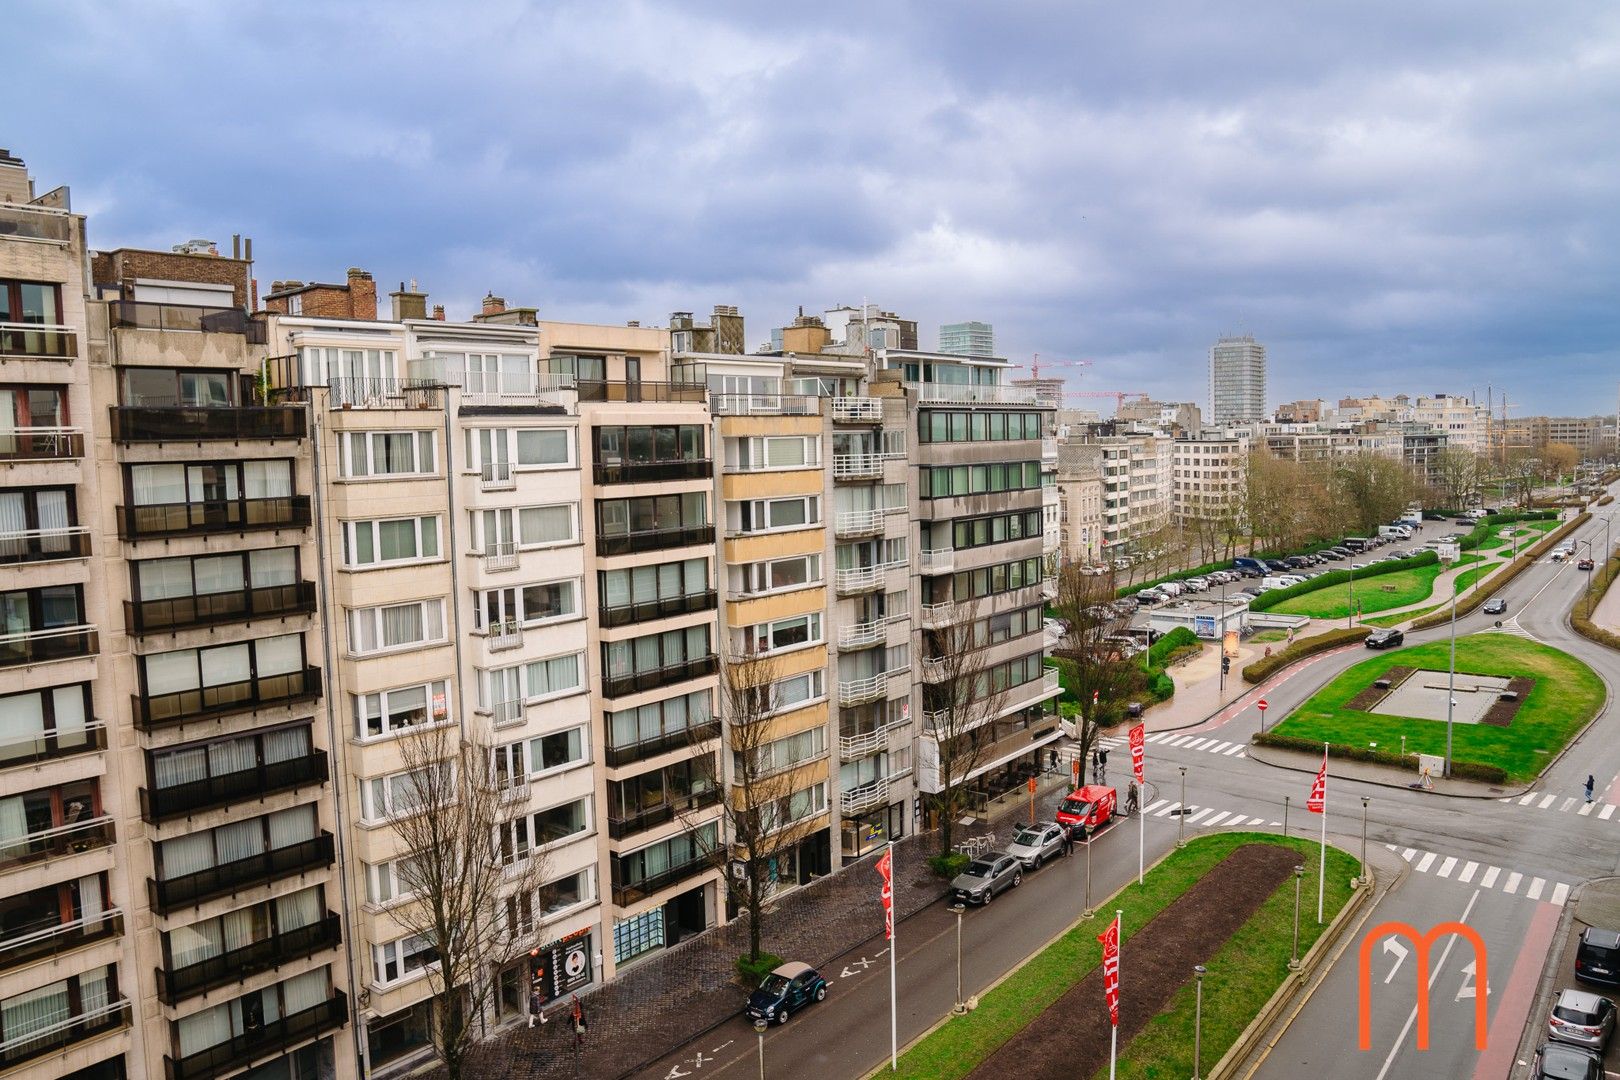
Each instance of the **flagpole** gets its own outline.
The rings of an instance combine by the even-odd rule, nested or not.
[[[1143,883],[1144,874],[1145,824],[1145,805],[1139,793],[1137,813],[1139,817],[1139,854],[1138,883],[1140,887]]]
[[[1321,840],[1318,904],[1318,925],[1323,924],[1325,884],[1325,848],[1327,813],[1327,794],[1326,773],[1328,753],[1328,745],[1325,741],[1324,746],[1323,779]]]
[[[1122,909],[1116,909],[1116,989],[1116,996],[1122,994],[1121,972],[1122,968],[1122,941],[1123,913]],[[1110,1080],[1115,1080],[1117,1056],[1117,1031],[1118,1027],[1117,1020],[1111,1026],[1110,1067]]]
[[[897,1071],[897,1026],[895,938],[891,899],[891,909],[889,915],[889,966],[891,1001],[891,1071]],[[892,893],[894,844],[891,836],[888,845],[891,897]]]

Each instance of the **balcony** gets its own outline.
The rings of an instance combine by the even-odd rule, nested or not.
[[[714,527],[710,525],[694,525],[663,529],[658,529],[622,534],[597,534],[597,554],[604,557],[710,544],[714,543]]]
[[[1041,441],[1041,454],[1043,462],[1056,462],[1058,458],[1058,447],[1056,438],[1048,437],[1044,437]]]
[[[261,1058],[286,1052],[302,1042],[343,1027],[347,1023],[349,1008],[346,994],[335,990],[333,997],[311,1008],[292,1014],[182,1058],[165,1057],[166,1080],[208,1080],[240,1069]]]
[[[329,912],[323,919],[177,969],[157,971],[158,997],[170,1006],[192,996],[242,981],[251,976],[338,946],[341,942],[340,918]]]
[[[835,534],[840,538],[854,538],[880,535],[884,529],[885,510],[881,509],[841,511],[835,517]]]
[[[73,235],[71,215],[67,212],[53,207],[9,203],[0,203],[0,239],[9,240],[17,239],[46,241],[61,244],[70,243]]]
[[[168,915],[178,909],[276,880],[329,867],[335,860],[333,835],[324,832],[311,839],[167,880],[148,879],[151,906],[161,914]]]
[[[708,591],[633,603],[613,607],[599,606],[599,623],[605,629],[715,609],[717,602],[717,594],[713,589]]]
[[[909,384],[917,391],[921,404],[983,404],[1006,405],[1035,405],[1041,403],[1034,388],[1012,386],[934,383]]]
[[[517,486],[511,462],[487,462],[481,467],[479,485],[481,491],[493,491],[514,490]]]
[[[1002,706],[996,716],[1004,716],[1045,700],[1061,692],[1059,672],[1048,668],[1040,679],[1009,688],[1005,693]],[[937,735],[939,729],[952,723],[948,710],[925,711],[923,715],[924,727],[932,735]],[[980,726],[996,717],[974,715],[961,718],[961,726],[965,729]]]
[[[46,1054],[59,1052],[76,1043],[125,1027],[130,1022],[130,1002],[122,997],[117,997],[90,1011],[68,1016],[0,1042],[0,1068],[10,1068],[17,1064]],[[58,1069],[51,1075],[61,1075]]]
[[[482,557],[483,569],[487,572],[498,572],[516,569],[519,565],[517,544],[512,541],[486,544]]]
[[[958,608],[957,604],[952,601],[945,601],[937,603],[922,605],[920,612],[922,629],[942,629],[953,625],[965,618],[966,613]]]
[[[520,648],[523,643],[523,632],[521,624],[515,620],[508,620],[498,623],[489,624],[485,634],[485,645],[488,652],[497,652]]]
[[[109,317],[111,326],[166,331],[183,331],[243,334],[248,343],[263,344],[266,340],[264,323],[255,323],[243,310],[235,308],[189,305],[143,301],[115,300],[110,305]]]
[[[904,568],[906,564],[902,561],[893,562],[862,567],[854,567],[838,569],[835,574],[835,590],[840,596],[845,596],[880,590],[885,587],[885,576],[889,570]]]
[[[859,453],[857,454],[834,454],[833,459],[833,473],[835,480],[874,479],[882,478],[885,457],[877,453]]]
[[[17,427],[0,432],[0,462],[76,460],[83,457],[83,431],[77,428],[55,427]]]
[[[688,795],[675,802],[666,802],[623,817],[609,816],[609,836],[614,839],[621,839],[675,820],[682,814],[699,810],[719,804],[721,792],[716,788],[694,795]]]
[[[763,416],[803,416],[820,415],[822,398],[810,395],[778,394],[713,394],[710,399],[711,411],[716,415]]]
[[[100,647],[96,629],[89,624],[0,635],[0,668],[12,667],[95,655]]]
[[[616,676],[604,674],[602,680],[602,694],[608,698],[618,698],[645,691],[714,674],[717,669],[717,658],[713,653],[706,656],[646,671]]]
[[[1045,600],[1049,601],[1056,600],[1058,593],[1058,581],[1056,576],[1048,576],[1043,578],[1040,586],[1042,595]],[[1043,550],[1045,550],[1045,545],[1043,541]]]
[[[507,728],[525,722],[524,702],[520,699],[504,699],[492,701],[488,708],[492,726],[497,729]]]
[[[67,528],[0,533],[0,565],[9,565],[83,558],[89,557],[93,549],[88,528],[75,526]]]
[[[720,736],[722,727],[717,719],[707,723],[622,746],[607,745],[606,752],[607,764],[611,767],[620,767],[655,757],[676,750],[687,748],[697,750],[700,745]]]
[[[599,485],[708,479],[713,477],[713,459],[684,459],[670,461],[598,463],[593,465],[594,482]]]
[[[950,548],[925,550],[919,552],[919,570],[925,574],[945,574],[952,573],[954,569],[954,549]]]
[[[236,623],[259,619],[311,614],[316,610],[316,588],[313,582],[305,581],[227,592],[141,601],[123,601],[126,631],[132,634],[162,632],[227,623]]]
[[[831,398],[833,421],[844,423],[880,423],[882,419],[882,403],[880,399],[867,397],[842,396]]]
[[[360,409],[401,410],[408,409],[419,410],[442,409],[443,403],[444,383],[436,379],[398,378],[334,378],[328,379],[328,408],[334,410]]]
[[[320,668],[309,667],[288,673],[147,697],[132,695],[134,722],[139,729],[150,731],[196,720],[319,699],[322,689]]]
[[[191,407],[109,406],[114,441],[124,443],[193,441],[304,439],[307,434],[306,414],[302,406]]]
[[[952,675],[945,658],[924,658],[921,663],[922,676],[925,683],[936,684],[946,681]]]
[[[115,829],[112,817],[105,816],[37,831],[7,840],[6,845],[0,852],[0,870],[46,859],[59,858],[111,845],[115,839]]]
[[[680,383],[586,379],[580,379],[577,384],[580,402],[655,403],[689,403],[702,404],[707,402],[707,386],[703,383]]]
[[[712,856],[696,858],[630,884],[612,883],[613,902],[621,907],[627,906],[672,886],[717,868],[720,862],[718,858]]]
[[[889,691],[889,677],[895,672],[882,672],[866,678],[855,680],[840,680],[838,687],[838,696],[840,707],[850,707],[869,702],[881,700],[887,696]]]
[[[310,500],[308,496],[286,496],[267,498],[119,506],[117,512],[120,539],[131,540],[175,536],[290,528],[307,528],[311,523]]]
[[[454,377],[460,379],[462,387],[461,402],[463,406],[479,408],[486,407],[568,409],[570,395],[575,389],[574,376],[565,374],[501,372],[457,372]]]
[[[851,650],[865,648],[884,643],[887,638],[887,628],[908,619],[910,613],[899,613],[864,622],[845,625],[839,628],[838,647],[842,650]]]
[[[847,760],[867,756],[888,746],[893,735],[910,729],[910,721],[897,721],[866,732],[839,736],[840,759]]]
[[[887,805],[889,800],[890,776],[884,776],[867,783],[840,793],[840,809],[843,816],[853,816],[874,808]]]
[[[140,801],[143,820],[154,824],[278,792],[324,783],[330,778],[328,756],[325,750],[315,750],[308,756],[258,765],[254,768],[210,777],[165,788],[140,788]]]
[[[106,750],[106,723],[99,720],[92,720],[82,727],[65,729],[47,729],[31,735],[0,738],[0,769]]]
[[[0,358],[21,358],[71,361],[77,357],[77,330],[64,325],[35,323],[0,322]]]
[[[0,941],[0,971],[55,957],[95,942],[122,935],[125,929],[122,911],[114,909],[85,918],[64,922],[53,922],[46,925],[28,924],[11,930],[15,935]]]

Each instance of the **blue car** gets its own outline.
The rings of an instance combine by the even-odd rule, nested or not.
[[[752,1019],[762,1019],[768,1022],[786,1023],[791,1013],[812,1003],[824,1000],[827,992],[827,983],[816,970],[801,962],[788,962],[774,969],[751,995],[746,1010],[746,1015]]]

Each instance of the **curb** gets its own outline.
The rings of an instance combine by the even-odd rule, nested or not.
[[[1536,1048],[1545,1038],[1545,1021],[1541,1019],[1547,1015],[1555,987],[1562,980],[1553,965],[1545,964],[1539,976],[1524,1029],[1517,1044],[1514,1056],[1516,1070],[1520,1061],[1529,1061]],[[1584,882],[1573,891],[1566,902],[1554,931],[1554,942],[1559,944],[1567,934],[1574,920],[1580,894],[1589,886],[1598,882],[1620,880],[1613,877],[1606,877]]]
[[[1320,766],[1303,765],[1297,766],[1283,762],[1268,760],[1262,754],[1269,752],[1287,753],[1292,751],[1274,751],[1270,748],[1251,743],[1245,755],[1248,759],[1270,767],[1294,772],[1314,774]],[[1484,793],[1427,791],[1426,794],[1450,798],[1495,800],[1523,795],[1534,787],[1533,783],[1514,791],[1504,789],[1500,794]],[[1332,773],[1330,766],[1329,775],[1340,779],[1398,790],[1412,790],[1414,785],[1409,781],[1393,782],[1379,779]]]

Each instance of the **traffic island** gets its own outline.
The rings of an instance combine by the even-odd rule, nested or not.
[[[1302,957],[1324,932],[1315,920],[1317,846],[1306,839],[1251,833],[1225,833],[1197,838],[1152,866],[1142,886],[1130,885],[1099,905],[1099,917],[1081,921],[982,995],[975,1012],[948,1020],[905,1050],[896,1075],[885,1069],[873,1074],[946,1080],[962,1077],[1075,1078],[1107,1073],[1109,1028],[1097,939],[1113,910],[1122,909],[1120,1077],[1191,1076],[1195,1001],[1193,965],[1205,964],[1202,1045],[1206,1065],[1223,1057],[1290,974],[1294,908],[1293,866],[1303,864],[1299,950]],[[1324,925],[1328,927],[1353,894],[1350,883],[1360,866],[1352,855],[1329,847]]]

